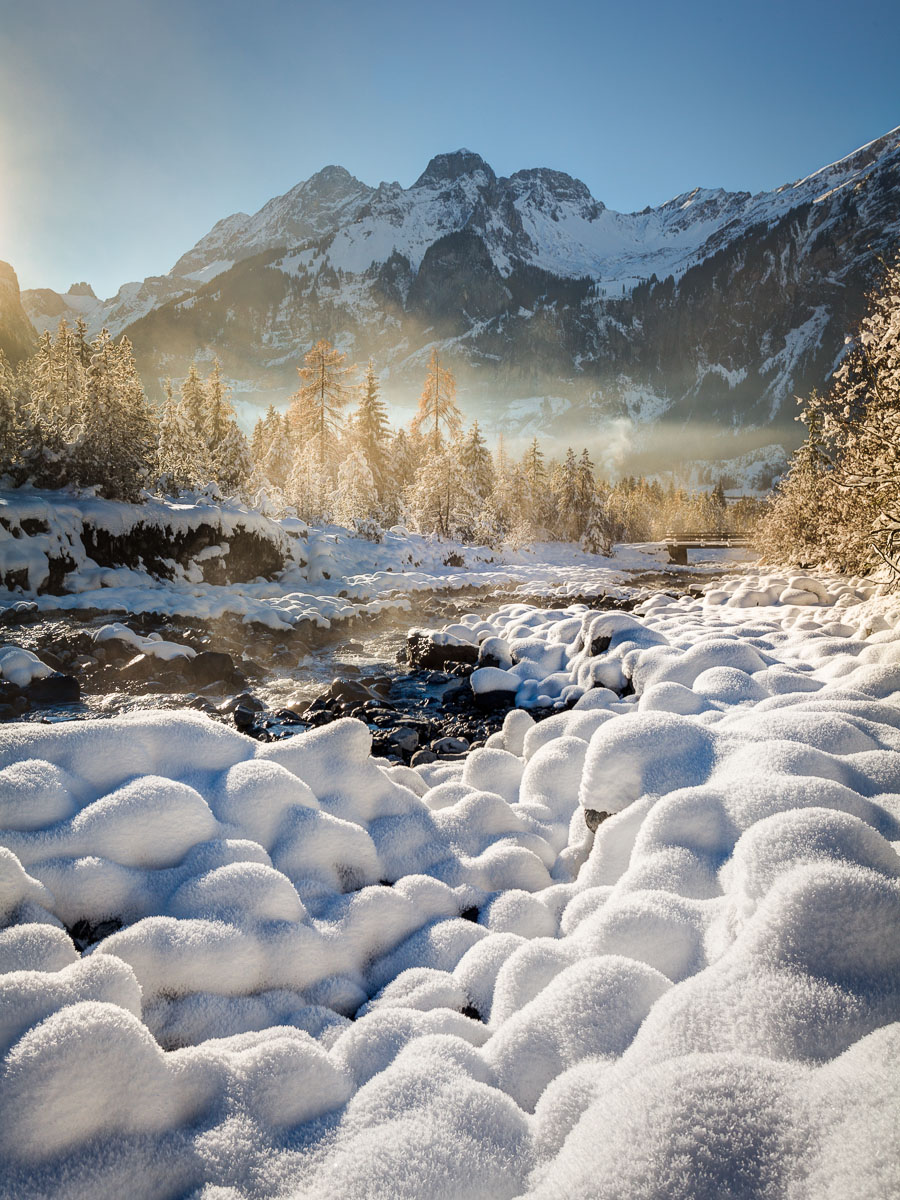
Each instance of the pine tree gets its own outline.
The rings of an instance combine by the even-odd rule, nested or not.
[[[354,439],[363,453],[373,476],[379,495],[383,492],[385,485],[390,431],[386,407],[380,395],[379,386],[372,359],[367,364],[365,378],[361,386],[359,403],[352,421]]]
[[[87,333],[87,325],[83,318],[79,316],[75,323],[73,339],[73,348],[75,356],[82,369],[86,370],[89,365],[93,348]]]
[[[181,386],[181,408],[186,427],[200,445],[206,446],[207,404],[206,390],[195,361],[191,361],[188,373]]]
[[[525,545],[546,537],[549,514],[547,501],[548,483],[544,456],[535,437],[523,457],[514,481],[516,506],[510,531],[510,539],[516,545]]]
[[[445,434],[452,442],[460,435],[462,428],[462,415],[456,403],[456,384],[452,372],[440,365],[437,350],[433,348],[425,382],[411,429],[412,435],[424,438],[431,450],[439,448]]]
[[[553,530],[558,538],[565,541],[577,541],[581,536],[581,515],[579,511],[579,489],[578,466],[573,450],[568,447],[563,464],[556,464],[552,472],[549,485],[553,503]]]
[[[333,518],[336,523],[351,529],[359,529],[377,521],[379,514],[378,496],[375,481],[366,455],[360,446],[353,448],[338,468],[338,478],[331,505]]]
[[[156,466],[160,488],[164,493],[177,496],[182,490],[190,486],[192,474],[189,453],[190,443],[184,427],[182,409],[174,396],[171,380],[166,378],[164,385],[165,400],[159,420],[159,431]]]
[[[262,459],[264,474],[276,488],[283,489],[293,465],[294,451],[289,434],[286,418],[272,408],[267,432],[268,444]]]
[[[216,446],[216,481],[224,494],[242,494],[249,482],[253,471],[253,461],[247,439],[239,427],[235,419],[230,419],[224,435]]]
[[[437,534],[441,538],[457,537],[462,540],[472,537],[474,521],[473,513],[477,514],[480,503],[460,471],[458,444],[439,446],[431,452],[420,465],[407,496],[408,507],[416,527],[420,532]]]
[[[16,377],[2,350],[0,350],[0,475],[4,474],[12,469],[17,459],[20,442],[20,430],[17,398]]]
[[[347,380],[357,367],[345,365],[346,356],[338,351],[327,341],[321,339],[305,356],[303,368],[297,368],[301,383],[298,391],[293,394],[287,416],[290,432],[296,446],[303,450],[313,444],[320,471],[327,472],[333,464],[336,438],[341,422],[341,414],[350,397],[351,390]]]
[[[83,392],[84,372],[77,337],[63,318],[59,323],[53,350],[58,378],[56,391],[57,397],[57,409],[60,428],[65,431],[66,440],[70,440],[81,421],[80,403]]]
[[[405,497],[414,480],[419,460],[414,446],[406,431],[401,428],[394,435],[388,447],[386,473],[381,494],[381,503],[384,514],[384,522],[388,527],[406,521],[406,508]]]
[[[301,518],[311,524],[326,523],[330,518],[331,485],[328,470],[320,464],[315,441],[298,454],[286,483],[285,492],[285,500],[294,507]]]
[[[476,419],[471,426],[468,434],[461,444],[460,451],[460,462],[468,484],[482,502],[487,499],[494,485],[494,464]]]
[[[207,437],[207,392],[198,370],[196,362],[192,362],[180,390],[179,412],[181,433],[184,443],[184,460],[188,465],[187,473],[191,487],[202,486],[212,478],[213,468]]]
[[[205,384],[206,398],[204,428],[204,439],[209,449],[213,464],[217,459],[220,445],[228,435],[235,416],[233,408],[227,397],[228,390],[221,377],[220,363],[216,357]]]
[[[764,552],[811,565],[827,563],[842,571],[862,572],[886,563],[894,579],[900,579],[900,252],[886,268],[881,286],[869,295],[867,311],[854,338],[847,338],[849,352],[834,375],[832,387],[826,395],[811,394],[800,415],[808,430],[807,443],[797,454],[758,532],[759,543]],[[799,525],[803,512],[808,513],[810,527],[816,530],[814,546]]]
[[[82,407],[83,424],[76,452],[77,481],[84,486],[96,486],[106,498],[136,500],[140,489],[147,480],[155,457],[156,437],[154,418],[137,374],[129,341],[125,337],[117,348],[104,329],[95,343],[86,376]]]
[[[585,447],[578,461],[576,476],[576,508],[579,526],[582,534],[586,527],[590,516],[594,510],[597,496],[597,488],[594,465]]]

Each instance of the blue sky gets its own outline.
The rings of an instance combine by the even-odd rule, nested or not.
[[[0,0],[0,256],[16,267],[23,287],[48,286],[64,291],[73,280],[87,279],[103,297],[128,280],[163,272],[220,218],[240,209],[250,212],[328,163],[339,163],[366,182],[413,182],[433,153],[465,146],[482,154],[500,175],[538,164],[577,174],[611,208],[630,212],[700,185],[759,191],[805,175],[900,124],[899,9],[895,0],[691,3],[509,0],[295,2],[215,0]]]

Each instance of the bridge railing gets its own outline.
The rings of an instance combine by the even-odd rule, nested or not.
[[[749,541],[750,534],[741,532],[714,530],[689,530],[687,531],[671,531],[666,533],[662,540],[667,543],[686,544],[705,544],[711,542],[722,542]]]

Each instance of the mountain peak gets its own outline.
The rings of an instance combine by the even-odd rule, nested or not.
[[[73,283],[66,294],[72,296],[82,296],[97,299],[96,295],[92,287],[89,283],[83,281]]]
[[[340,165],[331,164],[324,167],[311,176],[300,186],[308,190],[320,192],[327,192],[345,190],[350,186],[354,185],[358,186],[360,182],[350,172]]]
[[[456,151],[436,155],[429,162],[425,170],[413,185],[414,188],[450,183],[461,177],[482,172],[491,180],[496,179],[492,169],[480,155],[463,148]]]

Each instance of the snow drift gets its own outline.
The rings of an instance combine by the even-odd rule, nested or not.
[[[703,601],[657,597],[640,616],[507,606],[487,621],[464,617],[462,626],[505,641],[520,688],[559,699],[559,714],[537,724],[520,707],[487,746],[461,762],[411,770],[371,759],[367,728],[351,720],[263,746],[193,713],[138,715],[102,722],[0,729],[0,1020],[3,1195],[18,1196],[611,1197],[888,1197],[900,1189],[900,1168],[884,1150],[895,1141],[900,1041],[900,651],[891,622],[873,634],[877,606],[855,582],[797,586],[772,579],[728,583]],[[82,955],[65,931],[79,921],[95,932]]]

